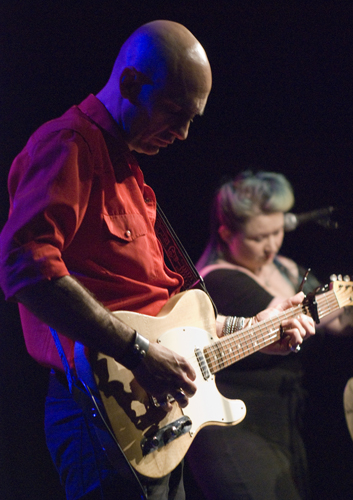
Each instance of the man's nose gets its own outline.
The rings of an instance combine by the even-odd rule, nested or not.
[[[184,121],[179,121],[174,124],[171,128],[171,132],[176,138],[180,140],[184,140],[187,138],[190,125],[190,120],[182,120]]]

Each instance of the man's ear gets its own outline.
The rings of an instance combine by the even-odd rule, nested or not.
[[[228,244],[232,235],[232,233],[227,226],[223,225],[221,225],[218,229],[218,233],[221,239],[227,244]]]
[[[136,104],[143,85],[150,82],[146,75],[139,71],[133,67],[129,66],[125,67],[121,74],[120,79],[120,92],[123,98],[128,99],[131,103]]]

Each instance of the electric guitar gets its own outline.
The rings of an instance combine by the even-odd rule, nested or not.
[[[330,284],[328,291],[307,297],[302,304],[286,310],[275,316],[220,339],[216,336],[213,306],[206,293],[200,290],[192,290],[181,293],[171,298],[156,317],[125,311],[118,311],[113,313],[124,322],[143,334],[152,342],[157,342],[185,357],[193,366],[197,374],[196,383],[198,390],[185,409],[181,409],[176,402],[172,402],[173,410],[167,413],[154,402],[139,385],[131,372],[111,358],[100,353],[91,360],[95,381],[113,433],[128,461],[135,470],[148,477],[159,478],[171,472],[183,459],[198,431],[206,425],[235,425],[244,419],[246,412],[245,404],[240,400],[229,400],[219,393],[215,383],[215,375],[223,369],[280,339],[281,335],[280,325],[283,319],[294,317],[302,313],[312,316],[316,322],[330,313],[345,306],[353,305],[353,282],[337,281]]]

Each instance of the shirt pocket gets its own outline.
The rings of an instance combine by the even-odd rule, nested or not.
[[[146,222],[141,214],[123,214],[113,215],[103,214],[103,218],[107,228],[110,234],[122,241],[127,243],[135,240],[140,237],[147,235],[147,229]]]

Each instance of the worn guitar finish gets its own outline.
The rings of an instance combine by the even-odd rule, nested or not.
[[[200,290],[191,290],[177,295],[168,302],[157,317],[153,317],[125,311],[119,311],[114,314],[153,342],[158,342],[188,359],[197,373],[196,384],[198,390],[185,409],[180,409],[177,403],[173,401],[173,410],[167,414],[159,407],[155,405],[136,381],[131,372],[111,358],[99,353],[92,364],[98,388],[114,434],[131,465],[140,473],[146,476],[157,478],[166,475],[178,465],[185,455],[198,431],[206,425],[235,425],[245,418],[246,411],[245,404],[239,400],[229,400],[220,394],[215,383],[215,374],[224,368],[280,339],[281,335],[280,325],[283,319],[294,317],[302,313],[316,317],[317,320],[346,305],[353,305],[353,291],[351,282],[333,282],[329,291],[315,296],[315,300],[296,306],[268,319],[234,334],[218,339],[216,335],[213,307],[207,295]]]

